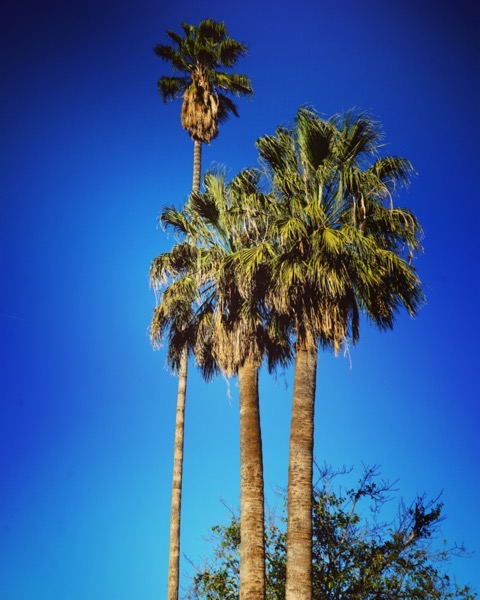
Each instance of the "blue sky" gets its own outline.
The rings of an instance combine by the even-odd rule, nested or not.
[[[0,226],[0,349],[0,594],[7,600],[153,599],[165,597],[176,380],[166,369],[164,352],[151,350],[147,332],[155,299],[147,281],[150,261],[173,242],[155,224],[163,204],[183,205],[191,185],[192,143],[179,124],[179,105],[162,105],[155,84],[167,67],[151,52],[154,44],[166,41],[164,31],[209,17],[225,21],[232,37],[247,42],[250,52],[238,68],[252,77],[256,97],[240,102],[240,120],[231,119],[204,154],[204,168],[219,163],[231,174],[257,163],[254,140],[291,120],[300,104],[308,103],[327,116],[354,106],[370,111],[384,125],[388,153],[409,157],[419,174],[398,202],[415,210],[425,229],[424,254],[416,261],[429,301],[415,321],[401,314],[394,332],[380,333],[364,326],[359,345],[346,357],[321,356],[318,373],[315,450],[317,461],[337,465],[379,464],[385,477],[396,480],[406,500],[426,490],[432,497],[442,491],[447,517],[441,535],[464,543],[478,554],[452,565],[460,581],[480,586],[480,521],[476,507],[480,492],[478,418],[478,182],[478,16],[473,0],[397,2],[339,0],[329,4],[300,0],[296,4],[247,0],[240,5],[179,0],[166,6],[150,0],[70,3],[5,0],[2,5],[0,47],[2,74]],[[236,508],[239,494],[237,382],[203,384],[192,367],[188,391],[182,549],[198,565],[210,547],[205,540],[210,526],[228,517],[219,499]],[[275,487],[286,485],[292,371],[270,378],[262,372],[261,395],[267,497],[273,503]],[[183,586],[188,586],[189,565],[185,560]]]

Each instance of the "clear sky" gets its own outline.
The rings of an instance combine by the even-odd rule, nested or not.
[[[315,450],[317,462],[341,465],[379,464],[385,477],[399,480],[398,488],[407,500],[426,490],[432,497],[442,491],[447,517],[441,535],[464,543],[478,554],[452,566],[460,581],[480,586],[478,350],[479,320],[478,246],[479,200],[478,195],[479,20],[475,1],[298,0],[294,3],[253,0],[236,3],[213,1],[93,0],[71,3],[54,0],[3,0],[0,17],[1,103],[0,270],[0,596],[6,600],[151,600],[165,597],[176,380],[165,368],[165,354],[151,350],[147,332],[155,299],[147,281],[150,261],[173,242],[155,224],[163,204],[183,205],[191,186],[192,142],[179,123],[180,105],[162,105],[155,84],[168,67],[152,54],[154,44],[167,41],[163,31],[210,17],[225,21],[231,36],[247,43],[251,51],[238,68],[252,77],[256,97],[240,102],[240,117],[223,125],[219,138],[204,151],[204,167],[222,163],[230,174],[257,163],[254,140],[291,121],[300,104],[308,103],[327,116],[354,106],[370,111],[384,125],[388,153],[409,157],[419,174],[398,202],[415,210],[425,228],[424,253],[417,262],[429,302],[415,321],[401,314],[394,332],[380,333],[364,325],[359,345],[346,357],[321,356],[318,373]],[[193,562],[201,565],[210,526],[228,517],[220,498],[235,509],[239,498],[238,391],[235,381],[203,384],[192,367],[187,400],[182,549]],[[261,399],[267,497],[273,503],[275,487],[286,485],[292,371],[273,378],[261,373]],[[183,586],[188,586],[189,563],[185,560]]]

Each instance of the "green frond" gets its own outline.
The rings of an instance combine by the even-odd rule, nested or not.
[[[162,77],[157,84],[161,97],[164,102],[180,97],[188,86],[188,79],[184,77]]]
[[[338,256],[345,247],[345,237],[342,231],[325,227],[315,232],[314,239],[318,236],[320,239],[320,244],[315,244],[315,249],[319,246],[330,256]]]
[[[259,185],[261,178],[261,174],[258,169],[250,168],[242,171],[233,177],[228,186],[228,191],[238,198],[245,196],[251,196],[254,194],[259,194]]]
[[[415,171],[411,162],[407,159],[391,156],[378,158],[367,171],[367,174],[372,173],[378,180],[388,184],[389,183],[399,182],[405,187],[409,185],[411,178]]]
[[[299,171],[299,166],[295,143],[292,132],[283,128],[278,128],[275,136],[265,136],[257,140],[256,146],[259,151],[261,160],[267,169],[267,171],[271,178],[273,188],[279,190],[281,194],[287,197],[297,194],[302,188],[302,178]]]
[[[175,50],[173,47],[162,44],[159,44],[154,47],[154,53],[166,62],[171,63],[172,69],[174,71],[188,72],[190,70],[190,66],[188,62],[183,54]]]
[[[225,93],[233,94],[239,97],[242,96],[248,96],[253,94],[252,84],[249,78],[245,75],[234,73],[229,73],[218,71],[213,71],[211,76],[218,88]]]
[[[231,114],[238,118],[239,116],[238,110],[236,104],[229,98],[223,94],[218,93],[218,97],[219,101],[217,117],[219,123],[223,123],[227,121]]]
[[[198,27],[196,29],[199,38],[203,43],[207,43],[218,44],[227,37],[227,31],[224,22],[217,22],[210,18],[207,18],[199,23]]]
[[[168,207],[164,208],[159,218],[160,225],[165,228],[172,228],[177,233],[181,235],[195,235],[195,230],[191,223],[184,213],[177,210],[173,207]]]
[[[308,234],[308,229],[305,223],[300,216],[293,216],[292,214],[288,214],[277,218],[275,225],[278,231],[280,241],[284,244],[297,244],[307,240],[306,239]]]
[[[150,268],[150,283],[153,288],[157,289],[164,285],[168,280],[169,275],[173,272],[172,265],[171,255],[168,253],[157,256],[153,261]]]
[[[218,50],[211,45],[198,48],[196,55],[196,59],[199,64],[203,65],[205,71],[210,69],[214,69],[217,65],[218,59]]]
[[[332,136],[334,132],[333,128],[326,122],[320,119],[315,112],[309,109],[302,107],[298,112],[295,119],[298,144],[302,161],[315,171],[322,165],[322,163],[330,156]]]
[[[192,37],[193,37],[194,32],[195,30],[195,26],[182,22],[181,25],[182,28],[186,38],[188,39]]]
[[[220,214],[219,209],[215,200],[215,196],[211,194],[203,194],[195,193],[190,196],[188,207],[190,211],[194,211],[196,219],[203,221],[207,226],[216,226],[218,223]]]
[[[182,47],[184,40],[181,36],[172,30],[167,30],[166,32],[169,37],[176,46],[180,49]]]
[[[221,64],[225,65],[225,67],[230,68],[234,66],[238,61],[241,57],[245,56],[247,52],[247,48],[246,44],[236,41],[230,38],[226,38],[221,41],[219,45],[218,51]]]
[[[257,246],[249,247],[245,247],[227,256],[225,259],[223,267],[227,272],[236,273],[238,278],[237,283],[245,285],[246,281],[252,282],[252,277],[256,272],[258,268],[274,256],[274,249],[270,243],[266,242]]]
[[[373,120],[367,113],[361,112],[352,109],[341,115],[335,115],[329,120],[338,130],[340,135],[336,147],[336,151],[338,155],[338,159],[345,164],[362,161],[373,155],[377,154],[382,145],[383,137],[383,133],[378,123]]]
[[[185,242],[181,242],[174,245],[170,252],[159,255],[152,262],[150,269],[150,279],[151,285],[154,289],[158,289],[174,279],[196,270],[201,254],[199,249]]]

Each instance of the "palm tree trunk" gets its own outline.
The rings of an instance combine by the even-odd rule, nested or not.
[[[193,176],[192,191],[198,193],[200,190],[201,164],[202,150],[202,142],[198,141],[199,140],[194,140],[194,165]]]
[[[184,420],[186,396],[188,361],[188,351],[185,350],[182,355],[180,366],[177,399],[175,434],[174,462],[170,527],[169,565],[168,580],[168,600],[178,600],[179,586],[180,527],[181,517],[181,503],[183,472],[184,428]],[[194,150],[193,173],[192,192],[200,192],[200,187],[202,143],[194,140]]]
[[[312,594],[312,496],[314,415],[316,376],[317,354],[316,348],[301,347],[297,349],[295,369],[293,402],[290,439],[288,482],[287,566],[286,587],[286,600],[311,600]]]
[[[240,556],[240,600],[263,600],[265,596],[265,561],[264,538],[264,490],[262,448],[258,388],[258,367],[247,361],[238,370],[240,393],[240,459],[241,481],[240,516],[241,537]]]
[[[185,349],[182,354],[177,395],[176,421],[175,428],[174,464],[173,473],[172,496],[170,530],[169,566],[168,579],[168,600],[177,600],[179,589],[179,571],[180,537],[181,504],[182,488],[184,444],[184,422],[187,376],[188,354]]]

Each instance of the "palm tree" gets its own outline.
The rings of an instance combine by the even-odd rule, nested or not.
[[[420,227],[412,212],[385,207],[385,201],[390,203],[396,185],[407,182],[412,167],[407,160],[377,157],[381,136],[378,127],[367,115],[351,113],[325,121],[312,111],[304,108],[297,113],[295,129],[279,128],[274,136],[265,136],[256,143],[267,168],[280,209],[273,221],[277,250],[273,258],[270,249],[258,250],[256,262],[269,262],[272,285],[267,302],[289,319],[295,340],[296,355],[290,445],[288,493],[287,570],[286,600],[310,600],[311,594],[312,502],[313,432],[318,345],[337,351],[350,339],[356,344],[359,333],[359,314],[363,311],[373,323],[382,328],[392,328],[397,310],[402,306],[413,316],[423,299],[420,283],[410,262],[411,253],[419,248]]]
[[[208,144],[217,137],[219,124],[227,120],[230,114],[238,115],[237,107],[228,95],[243,96],[254,94],[250,79],[244,75],[228,72],[247,51],[246,45],[229,37],[224,23],[218,23],[211,19],[206,19],[195,26],[182,23],[184,37],[173,31],[166,31],[173,44],[172,46],[161,44],[155,46],[154,51],[161,58],[171,64],[173,71],[182,74],[177,76],[162,76],[157,85],[164,102],[177,98],[182,97],[181,123],[194,142],[194,154],[193,191],[198,192],[200,187],[202,142]]]
[[[182,125],[194,140],[193,192],[199,192],[200,188],[202,143],[208,143],[218,135],[218,125],[226,120],[231,113],[238,117],[237,107],[227,94],[240,96],[253,94],[251,83],[247,76],[228,72],[246,52],[246,45],[228,37],[224,23],[218,23],[209,18],[195,26],[182,23],[184,37],[172,31],[166,31],[174,46],[159,44],[153,49],[159,57],[170,63],[173,70],[182,75],[161,77],[157,83],[163,102],[183,97],[181,117]],[[175,431],[175,440],[170,529],[168,592],[168,600],[177,600],[179,585],[180,530],[184,442],[184,426],[188,360],[188,353],[185,349],[180,358]]]
[[[163,223],[175,229],[184,238],[168,254],[157,258],[152,265],[151,277],[154,287],[161,283],[167,270],[174,280],[164,292],[155,312],[151,330],[152,338],[155,344],[169,331],[169,355],[172,366],[179,369],[186,349],[192,349],[205,377],[211,377],[219,368],[229,376],[238,375],[240,394],[241,533],[240,596],[242,600],[265,598],[264,508],[263,464],[258,391],[258,370],[266,354],[272,369],[277,363],[286,364],[291,355],[288,338],[279,320],[265,314],[265,280],[256,269],[253,277],[245,273],[239,278],[238,264],[230,259],[237,251],[254,249],[264,232],[263,213],[269,198],[258,191],[259,174],[250,170],[242,172],[227,185],[223,174],[208,173],[204,179],[204,194],[193,194],[182,211],[167,208],[162,215]]]

